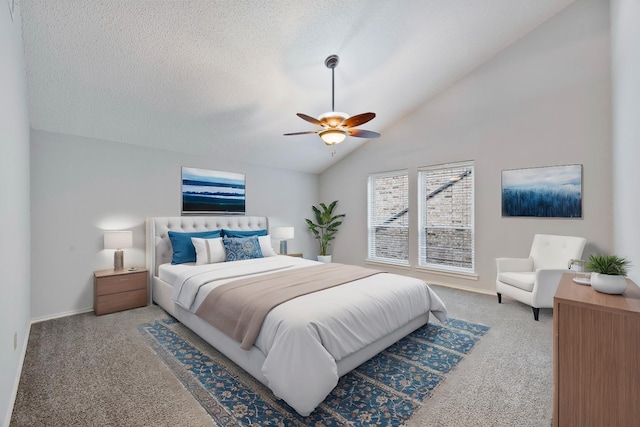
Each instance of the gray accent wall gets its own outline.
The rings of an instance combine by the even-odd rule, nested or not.
[[[6,1],[0,7],[0,199],[0,269],[2,273],[0,311],[0,423],[8,426],[18,383],[30,326],[30,228],[29,215],[30,211],[29,152],[29,124],[26,80],[19,2],[15,2],[13,20]]]
[[[410,236],[410,269],[384,268],[433,282],[490,293],[495,292],[495,257],[527,257],[534,233],[584,236],[588,241],[584,256],[594,252],[610,253],[613,249],[612,142],[609,3],[602,0],[583,0],[570,6],[415,111],[409,111],[403,120],[384,130],[381,137],[369,142],[320,176],[320,197],[327,201],[338,199],[340,211],[346,213],[347,217],[332,249],[336,261],[363,265],[367,256],[367,177],[369,173],[408,168],[410,177]],[[417,168],[421,167],[465,160],[475,161],[475,257],[477,277],[441,274],[417,269]],[[501,170],[567,164],[583,164],[583,219],[502,218],[501,213]],[[375,120],[367,124],[367,129],[375,129]]]
[[[634,263],[628,276],[640,285],[640,190],[637,185],[640,180],[640,168],[638,164],[640,160],[640,47],[640,3],[636,0],[615,0],[611,2],[613,107],[613,154],[614,166],[613,170],[614,180],[613,184],[614,234],[614,248],[616,253],[626,257]]]
[[[107,229],[133,230],[133,248],[124,250],[124,266],[145,266],[144,220],[149,216],[181,216],[181,166],[242,173],[246,175],[247,215],[264,215],[270,217],[270,226],[295,226],[295,238],[287,243],[289,252],[302,252],[306,256],[315,250],[314,241],[306,231],[303,218],[311,212],[310,207],[318,197],[317,175],[263,167],[241,163],[219,162],[213,159],[107,141],[33,130],[31,163],[32,173],[32,204],[31,225],[33,230],[31,316],[36,321],[63,315],[92,310],[93,298],[92,274],[94,270],[113,268],[113,250],[103,250],[103,231]],[[278,243],[273,241],[274,249],[278,251]]]

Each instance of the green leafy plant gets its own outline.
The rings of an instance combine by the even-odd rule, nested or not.
[[[312,206],[315,218],[315,222],[309,219],[305,219],[308,226],[309,231],[311,231],[315,238],[319,240],[320,246],[320,255],[323,256],[327,255],[327,251],[331,241],[334,240],[339,227],[342,223],[341,219],[345,217],[345,214],[334,214],[333,212],[339,200],[335,200],[327,206],[325,203],[321,203],[317,206]]]
[[[595,255],[591,254],[586,264],[586,268],[596,273],[611,275],[617,275],[626,276],[628,272],[628,268],[630,265],[630,261],[625,258],[614,255]]]

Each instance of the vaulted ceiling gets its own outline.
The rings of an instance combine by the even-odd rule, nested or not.
[[[323,171],[344,156],[367,143],[386,144],[384,130],[576,0],[396,0],[342,1],[332,0],[193,0],[22,0],[21,4],[32,128],[198,155],[223,161],[231,159],[261,165],[314,173]],[[335,157],[317,135],[283,136],[284,133],[316,129],[295,115],[299,112],[316,117],[331,110],[331,72],[323,63],[329,54],[338,54],[341,60],[335,71],[335,109],[352,115],[372,111],[378,116],[360,128],[380,132],[383,136],[374,140],[349,137],[336,147]]]

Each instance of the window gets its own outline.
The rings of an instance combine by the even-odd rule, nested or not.
[[[408,170],[371,174],[368,178],[368,259],[376,261],[398,264],[408,265],[408,228],[409,224],[408,213]]]
[[[419,201],[418,205],[419,225],[419,266],[423,267],[456,272],[474,273],[474,194],[473,162],[462,162],[421,168],[418,171],[418,189]]]

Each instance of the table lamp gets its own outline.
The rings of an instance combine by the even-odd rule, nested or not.
[[[273,231],[273,238],[280,240],[280,254],[287,255],[287,240],[294,239],[294,227],[275,227]]]
[[[114,253],[114,270],[121,270],[124,268],[123,255],[123,249],[132,247],[132,231],[106,231],[104,234],[104,249],[116,249]]]

